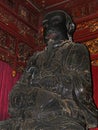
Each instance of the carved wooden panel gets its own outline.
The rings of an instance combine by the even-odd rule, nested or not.
[[[28,59],[34,51],[34,47],[38,46],[37,42],[35,42],[35,41],[37,37],[37,28],[33,27],[38,24],[38,17],[33,18],[35,15],[25,6],[20,3],[22,3],[21,1],[17,3],[17,1],[13,0],[4,0],[4,2],[2,1],[0,1],[0,59],[4,61],[9,63],[12,67],[18,71],[22,71],[24,67],[25,66]],[[12,5],[10,4],[14,4],[14,1],[15,3],[12,8]],[[18,3],[19,5],[18,7],[17,5]],[[17,7],[17,9],[16,9],[16,5]],[[15,9],[13,9],[14,6]],[[18,11],[16,13],[16,10]],[[32,17],[32,18],[29,17],[33,16]],[[34,15],[31,15],[32,14]]]
[[[90,52],[91,57],[91,61],[92,65],[94,65],[98,66],[98,38],[95,39],[94,39],[84,42],[84,43],[88,48]],[[93,55],[94,55],[94,56],[93,57]]]
[[[9,53],[14,54],[15,54],[15,38],[6,32],[0,29],[0,47],[1,47],[9,51]]]
[[[80,23],[77,25],[77,30],[83,30],[88,28],[90,32],[94,32],[98,30],[98,18],[94,18],[96,19],[91,19],[91,20]]]
[[[16,4],[15,0],[6,0],[4,1],[7,6],[12,9],[15,10]]]
[[[2,60],[8,63],[12,66],[12,68],[16,69],[17,71],[21,71],[23,70],[25,65],[26,65],[28,58],[32,55],[34,50],[25,42],[21,40],[21,43],[17,38],[13,36],[9,33],[1,29],[0,30],[0,60]]]
[[[70,10],[70,12],[73,18],[76,18],[74,19],[84,17],[90,15],[94,13],[98,10],[98,1],[96,0],[92,0],[94,1],[85,1],[84,3],[84,0],[82,4],[80,1],[80,5],[79,3],[77,7],[77,4],[75,7],[71,7],[74,9]],[[74,6],[74,5],[73,4],[73,6]]]
[[[98,38],[97,38],[95,39],[94,39],[84,42],[88,48],[91,54],[91,55],[96,54],[98,54]]]
[[[18,13],[20,17],[22,17],[24,20],[29,21],[29,10],[28,12],[27,8],[23,7],[25,6],[19,5]]]
[[[19,42],[18,45],[18,50],[17,48],[18,54],[18,61],[23,62],[25,62],[26,63],[28,59],[33,53],[33,49],[27,45],[27,44],[23,42]]]

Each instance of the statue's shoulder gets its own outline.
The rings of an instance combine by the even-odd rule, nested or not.
[[[62,48],[69,49],[67,48],[73,49],[77,49],[75,50],[80,49],[85,49],[87,47],[82,43],[77,43],[70,41],[66,40],[68,41],[64,41]]]
[[[83,54],[88,55],[89,55],[89,51],[86,45],[82,43],[78,43],[70,41],[68,41],[65,43],[64,44],[62,47],[62,49],[65,55],[65,51],[67,55],[70,51],[71,54],[71,52],[75,54],[75,53],[78,54],[85,55]]]
[[[75,49],[80,51],[84,51],[82,50],[87,51],[88,51],[88,49],[86,45],[82,43],[73,43]]]

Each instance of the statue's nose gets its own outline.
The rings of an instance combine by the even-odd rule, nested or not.
[[[50,29],[51,30],[48,30],[47,34],[47,38],[50,39],[54,38],[57,34],[56,33],[54,30]]]

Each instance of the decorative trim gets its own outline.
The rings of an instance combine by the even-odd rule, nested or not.
[[[92,56],[92,54],[97,54],[98,52],[98,38],[95,38],[97,39],[93,39],[85,42],[84,43],[88,48]]]
[[[77,25],[77,30],[83,30],[89,28],[90,32],[94,32],[98,30],[98,18],[85,22],[81,23]]]
[[[84,42],[84,43],[88,48],[90,52],[91,58],[91,64],[95,66],[98,66],[98,54],[97,56],[98,52],[98,38],[95,39],[94,39]],[[92,58],[93,55],[96,55],[96,57]]]

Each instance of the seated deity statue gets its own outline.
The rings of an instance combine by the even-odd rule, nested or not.
[[[89,52],[86,46],[81,43],[77,43],[73,42],[73,34],[75,30],[75,25],[72,20],[70,16],[65,12],[61,10],[57,10],[46,14],[43,20],[43,33],[44,41],[46,45],[45,49],[39,52],[35,52],[28,62],[27,66],[22,75],[20,79],[15,85],[12,90],[9,96],[9,112],[11,116],[8,120],[0,122],[0,130],[87,130],[90,128],[94,128],[98,126],[98,110],[95,104],[93,97],[93,90],[91,70],[91,66]]]

